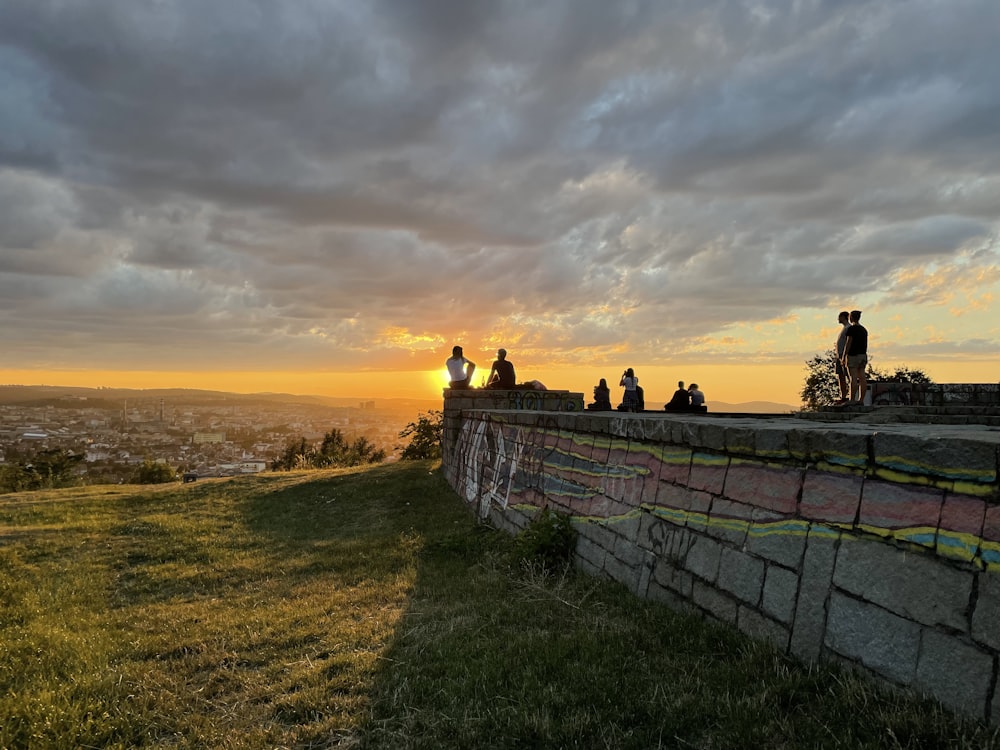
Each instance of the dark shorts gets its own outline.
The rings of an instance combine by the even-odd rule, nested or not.
[[[856,355],[848,355],[848,367],[853,370],[858,369],[862,369],[866,366],[868,361],[867,354],[858,354]]]

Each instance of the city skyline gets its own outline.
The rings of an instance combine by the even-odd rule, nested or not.
[[[1000,289],[1000,83],[995,76],[1000,6],[989,0],[778,3],[552,3],[529,7],[506,2],[294,3],[194,2],[68,4],[46,0],[11,0],[0,12],[0,383],[167,388],[438,399],[447,379],[442,364],[457,342],[485,376],[497,348],[506,347],[521,379],[585,393],[603,376],[615,390],[623,368],[634,367],[650,400],[666,400],[678,380],[699,382],[709,401],[798,403],[808,358],[833,346],[839,310],[862,309],[875,366],[921,368],[937,382],[996,382],[1000,377],[1000,326],[994,302]]]

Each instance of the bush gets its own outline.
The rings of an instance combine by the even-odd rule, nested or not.
[[[522,561],[538,561],[548,572],[554,572],[570,565],[575,550],[577,534],[571,523],[569,515],[544,508],[532,521],[529,525],[516,536],[514,547],[517,554]]]

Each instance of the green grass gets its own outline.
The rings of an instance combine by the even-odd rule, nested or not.
[[[934,705],[903,696],[831,667],[803,667],[733,632],[637,599],[615,584],[572,575],[545,575],[537,565],[519,564],[512,539],[479,526],[430,463],[418,462],[365,469],[267,475],[163,487],[99,487],[0,496],[0,748],[533,748],[769,747],[782,748],[1000,748],[996,731],[956,719]]]

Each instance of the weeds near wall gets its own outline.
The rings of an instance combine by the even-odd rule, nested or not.
[[[576,544],[577,532],[573,527],[568,515],[545,508],[537,514],[530,524],[515,537],[514,549],[523,567],[526,563],[531,567],[550,573],[564,572],[571,564]]]

